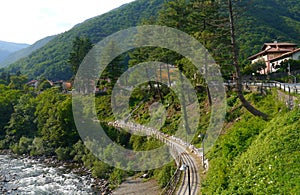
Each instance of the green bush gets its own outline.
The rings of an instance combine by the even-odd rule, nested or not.
[[[121,184],[124,176],[124,171],[120,169],[115,168],[113,172],[111,173],[109,177],[109,181],[112,186],[110,187],[115,187]]]
[[[13,152],[17,154],[29,154],[30,150],[30,147],[32,143],[32,139],[24,137],[21,137],[18,143],[14,144],[11,149],[12,149]]]
[[[7,140],[3,139],[5,140],[0,140],[0,150],[7,149],[8,149],[8,145]]]
[[[68,160],[72,159],[70,154],[71,150],[69,147],[64,147],[66,148],[62,147],[60,147],[56,149],[55,152],[57,156],[58,160]]]
[[[173,163],[166,165],[159,170],[156,170],[155,173],[155,177],[156,177],[160,187],[163,188],[167,185],[173,176],[175,172],[176,168],[175,166],[174,168],[174,163]]]
[[[39,137],[35,137],[33,140],[30,152],[30,155],[35,156],[45,155],[49,155],[53,153],[53,148],[50,147],[46,144],[48,143],[44,141],[43,138]]]
[[[75,144],[73,145],[73,149],[70,154],[71,154],[72,157],[73,155],[73,160],[79,162],[83,162],[83,156],[85,155],[85,151],[86,149],[82,141],[80,140]]]
[[[95,177],[103,179],[107,179],[109,178],[109,174],[108,174],[110,171],[110,166],[103,162],[97,160],[97,161],[94,162],[92,169],[92,173],[93,177]]]

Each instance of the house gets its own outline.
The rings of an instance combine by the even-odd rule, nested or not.
[[[260,74],[268,74],[273,72],[277,72],[275,66],[280,64],[284,59],[297,59],[299,58],[295,58],[300,55],[300,50],[296,48],[298,44],[290,43],[279,43],[275,41],[274,43],[265,43],[262,48],[262,51],[248,58],[251,62],[252,64],[256,62],[263,61],[266,63],[266,68],[260,71]]]
[[[300,48],[296,49],[294,51],[288,52],[284,54],[282,54],[282,55],[272,59],[271,61],[270,59],[271,66],[274,68],[279,65],[283,62],[291,59],[294,60],[299,60],[300,58]]]
[[[39,82],[37,81],[39,80],[32,80],[26,83],[26,85],[33,87],[35,87],[36,88]]]
[[[52,87],[58,87],[65,93],[66,93],[72,89],[72,84],[69,82],[65,82],[67,81],[59,80],[61,81],[52,82],[52,84],[53,82]]]

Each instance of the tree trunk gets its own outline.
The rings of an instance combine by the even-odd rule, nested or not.
[[[236,85],[238,94],[238,98],[239,98],[243,106],[251,113],[256,116],[262,117],[265,121],[266,120],[268,119],[268,115],[260,111],[251,105],[245,98],[243,94],[243,89],[239,64],[238,61],[238,53],[236,45],[235,28],[234,24],[233,11],[232,4],[232,0],[228,0],[229,16],[230,27],[231,35],[231,41],[233,56],[233,64],[235,68],[236,74]]]
[[[154,93],[152,97],[155,99],[155,93],[156,95],[154,87],[151,82],[150,79],[151,81],[147,67],[144,69],[146,70],[146,74],[148,79],[148,84],[150,88],[150,93],[153,92]]]
[[[190,129],[188,120],[187,115],[186,104],[184,92],[184,83],[181,69],[179,72],[180,76],[181,88],[181,94],[182,100],[181,105],[182,103],[181,107],[183,114],[184,123],[184,127],[188,135],[189,134],[191,133],[191,129]]]

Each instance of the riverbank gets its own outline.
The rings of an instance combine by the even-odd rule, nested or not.
[[[68,174],[79,179],[83,179],[86,185],[91,188],[92,193],[87,194],[110,194],[113,192],[109,188],[109,182],[106,180],[92,177],[91,171],[84,167],[82,163],[71,161],[63,161],[59,160],[54,156],[49,157],[43,156],[17,155],[13,153],[9,150],[1,150],[0,154],[3,157],[10,158],[9,162],[6,160],[7,165],[1,165],[2,172],[0,172],[0,189],[0,193],[5,194],[9,190],[13,191],[18,189],[18,186],[13,186],[14,183],[18,183],[18,173],[13,173],[15,172],[10,173],[8,169],[12,169],[10,163],[15,163],[17,162],[19,167],[25,168],[25,172],[29,168],[32,172],[30,176],[31,180],[34,180],[33,176],[37,175],[44,179],[48,175],[48,171],[50,175],[54,168],[56,170],[64,170],[64,173],[60,173],[64,176],[64,174]],[[35,169],[37,165],[42,166],[46,173],[34,173],[34,169]],[[12,186],[7,189],[4,187],[5,185]],[[9,182],[13,184],[8,185]],[[23,163],[23,165],[19,165],[19,164]],[[56,180],[57,178],[53,179]]]

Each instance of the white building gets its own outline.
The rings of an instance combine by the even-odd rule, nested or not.
[[[283,62],[291,59],[294,60],[300,60],[300,48],[298,48],[293,51],[283,54],[282,55],[275,58],[271,60],[270,61],[272,70],[274,71],[272,72],[276,71],[276,68],[275,67],[279,65]]]
[[[263,47],[262,46],[262,51],[248,58],[251,62],[252,64],[259,61],[264,61],[266,64],[266,68],[260,71],[260,74],[268,74],[273,72],[277,72],[275,66],[280,64],[281,61],[285,59],[299,59],[300,51],[300,50],[296,48],[298,44],[290,43],[279,43],[275,42],[273,43],[265,43]]]

